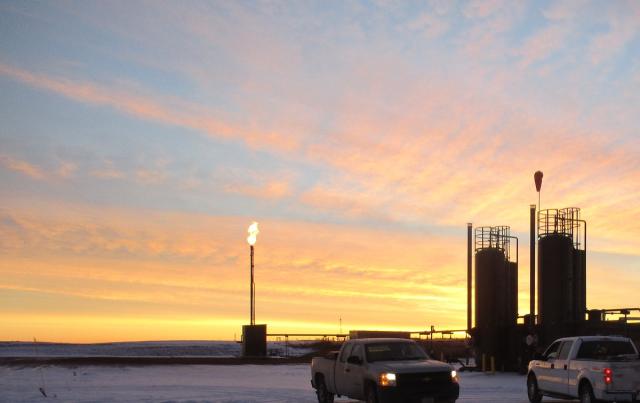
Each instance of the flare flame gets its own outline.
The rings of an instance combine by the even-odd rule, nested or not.
[[[247,238],[247,242],[252,246],[256,243],[258,232],[259,234],[258,223],[254,222],[249,226],[248,231],[249,235]]]

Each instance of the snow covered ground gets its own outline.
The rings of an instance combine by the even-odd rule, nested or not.
[[[34,402],[51,400],[65,402],[252,402],[304,403],[316,401],[314,391],[310,385],[309,365],[192,365],[108,366],[82,365],[77,367],[52,365],[32,366],[0,366],[0,402]],[[193,356],[220,357],[239,357],[241,345],[233,342],[191,341],[162,341],[158,342],[141,342],[86,344],[0,342],[0,357],[98,357],[105,356],[138,357],[156,356],[163,357],[189,357]],[[487,375],[480,373],[461,373],[461,402],[526,403],[525,377],[514,374],[503,374]],[[287,347],[289,356],[297,356],[309,353],[312,349],[297,341]],[[284,355],[285,342],[269,342],[268,349],[273,353]],[[351,400],[343,398],[336,401],[345,403]],[[40,387],[46,393],[46,397],[39,391]]]
[[[315,395],[309,381],[309,365],[164,365],[160,366],[82,366],[74,368],[57,366],[29,367],[0,367],[0,402],[34,402],[51,400],[65,402],[169,402],[284,402],[316,402]],[[525,377],[511,373],[490,375],[479,373],[461,373],[461,402],[524,403],[528,401],[526,397]],[[338,402],[353,402],[348,399],[337,399]],[[38,389],[42,387],[46,394],[46,399]]]

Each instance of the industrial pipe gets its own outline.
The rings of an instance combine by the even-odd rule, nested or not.
[[[515,262],[518,263],[519,263],[519,252],[518,254],[519,245],[518,247],[519,242],[517,237],[513,236],[507,236],[507,238],[514,239],[515,239],[516,243],[516,258]]]
[[[535,325],[536,322],[535,317],[535,292],[536,288],[535,281],[535,255],[536,221],[536,205],[532,204],[530,207],[530,306],[531,324]]]
[[[467,291],[467,333],[470,333],[472,326],[472,223],[468,223],[467,226],[467,281],[468,288]]]

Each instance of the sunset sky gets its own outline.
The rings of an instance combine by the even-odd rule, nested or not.
[[[268,332],[338,332],[341,317],[343,330],[368,328],[413,330],[466,327],[466,225],[509,225],[520,240],[520,314],[528,313],[528,208],[537,201],[532,172],[543,170],[542,208],[580,207],[589,227],[587,307],[613,308],[640,304],[640,1],[443,1],[401,2],[381,1],[246,1],[1,1],[0,15],[0,340],[38,340],[79,342],[180,339],[234,339],[249,320],[249,252],[246,229],[255,219],[261,227],[256,246],[256,320],[269,325]]]

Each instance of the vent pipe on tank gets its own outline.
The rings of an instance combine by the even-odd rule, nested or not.
[[[467,283],[468,287],[467,292],[467,333],[470,333],[472,326],[472,223],[468,223],[467,226]]]
[[[536,205],[532,204],[530,207],[530,316],[531,324],[535,325],[536,322],[535,317],[535,300],[536,286],[535,281],[536,277],[535,272],[535,256],[536,226]]]

